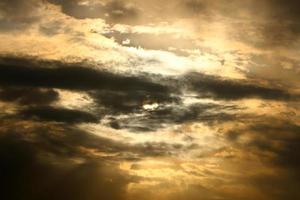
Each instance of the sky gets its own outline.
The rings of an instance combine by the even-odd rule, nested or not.
[[[300,22],[299,1],[294,0],[83,0],[0,0],[0,199],[11,200],[218,200],[277,200],[300,199]]]

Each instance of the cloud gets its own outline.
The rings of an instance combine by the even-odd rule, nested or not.
[[[105,2],[88,1],[84,2],[79,0],[69,0],[71,1],[63,0],[47,0],[50,2],[61,6],[62,12],[66,14],[75,18],[81,19],[90,18],[100,18],[104,19],[109,23],[131,23],[136,21],[138,17],[139,10],[132,4],[127,3],[126,1],[120,0],[113,0],[103,3]]]
[[[106,10],[108,13],[111,21],[116,22],[124,22],[127,20],[133,20],[137,19],[139,11],[133,4],[129,4],[122,0],[115,0],[108,2],[106,5]]]
[[[104,91],[92,92],[91,95],[98,104],[103,106],[107,111],[107,112],[112,114],[125,113],[132,113],[141,111],[143,105],[148,102],[152,102],[166,104],[180,102],[179,97],[173,96],[167,93],[162,93],[160,90],[148,92],[146,91],[132,90],[126,91],[128,90],[114,91],[106,90]]]
[[[62,108],[54,108],[49,106],[46,106],[42,107],[33,107],[23,110],[18,114],[20,115],[25,119],[34,119],[40,121],[49,121],[62,122],[74,124],[72,123],[80,123],[84,122],[88,123],[88,122],[92,123],[96,123],[98,122],[98,118],[94,115],[87,112],[80,111],[78,110],[74,110]]]
[[[104,34],[107,37],[111,38],[115,41],[121,45],[125,46],[138,48],[139,47],[147,49],[156,50],[162,50],[166,51],[173,52],[179,55],[185,55],[188,54],[183,51],[186,49],[193,49],[197,48],[195,41],[189,38],[185,38],[182,36],[178,35],[178,33],[166,33],[162,34],[144,33],[123,33],[115,31],[110,33]]]
[[[235,106],[208,103],[187,105],[183,103],[186,92],[192,92],[197,94],[196,98],[209,98],[228,101],[256,98],[270,100],[286,101],[295,100],[299,97],[289,93],[283,89],[271,88],[239,80],[224,79],[214,76],[197,73],[191,73],[178,77],[160,76],[152,74],[142,73],[135,75],[124,75],[101,70],[97,70],[83,64],[68,64],[60,62],[43,61],[15,58],[4,58],[0,68],[0,84],[7,90],[12,87],[17,88],[10,92],[2,93],[2,99],[10,99],[22,104],[23,101],[29,105],[30,94],[28,91],[33,90],[36,94],[31,97],[32,104],[42,105],[43,98],[53,99],[47,102],[45,99],[44,106],[57,99],[57,94],[50,91],[55,88],[79,91],[84,91],[93,99],[96,104],[91,109],[95,115],[81,111],[62,108],[56,108],[47,106],[41,107],[29,107],[20,111],[21,115],[26,118],[32,119],[63,122],[69,123],[96,122],[104,116],[109,119],[106,125],[116,129],[127,129],[136,132],[154,131],[161,128],[176,124],[183,124],[187,122],[200,122],[212,125],[216,122],[220,122],[233,121],[243,116],[238,113],[239,108]],[[149,104],[155,104],[158,106],[153,110],[148,110],[143,107]],[[40,88],[43,88],[50,93],[43,93]],[[125,118],[119,119],[120,115],[125,115]]]
[[[78,129],[67,124],[45,123],[41,121],[31,121],[11,120],[1,120],[0,125],[0,153],[1,187],[3,190],[1,197],[7,199],[59,199],[73,199],[78,200],[95,199],[110,199],[119,200],[128,199],[129,193],[128,186],[132,183],[139,183],[143,178],[128,174],[126,171],[121,171],[118,164],[128,161],[137,161],[143,159],[167,156],[174,156],[183,151],[189,150],[191,147],[182,144],[159,142],[148,142],[135,144],[131,144],[100,137]]]
[[[145,102],[170,103],[179,101],[179,97],[175,97],[179,91],[174,88],[164,84],[166,81],[159,83],[155,79],[155,75],[151,79],[144,75],[137,76],[123,75],[90,68],[80,65],[71,65],[58,62],[51,63],[32,61],[24,59],[8,59],[0,66],[0,83],[7,92],[2,92],[2,99],[13,100],[20,102],[27,100],[29,106],[28,97],[28,88],[34,88],[30,90],[37,90],[42,87],[51,90],[55,88],[87,92],[94,100],[98,106],[98,111],[94,111],[99,114],[112,114],[116,115],[124,113],[136,113],[141,111],[142,107]],[[35,116],[39,119],[56,120],[70,122],[85,121],[94,122],[96,118],[78,111],[74,111],[65,109],[56,109],[48,107],[35,107],[21,113],[27,117],[31,117]],[[57,93],[49,93],[47,98],[57,99]],[[31,100],[41,101],[42,94],[36,94],[35,98]],[[13,91],[8,91],[12,87],[17,88]]]
[[[292,49],[297,48],[298,43],[300,36],[300,27],[297,21],[289,21],[292,19],[286,19],[280,23],[274,19],[265,19],[269,22],[259,22],[261,21],[250,23],[238,23],[233,25],[241,28],[237,31],[232,29],[231,37],[236,41],[240,41],[256,48],[262,49],[283,48]]]
[[[264,137],[260,138],[255,136],[254,139],[250,144],[259,149],[263,151],[268,151],[272,152],[276,155],[274,164],[277,165],[295,170],[300,177],[300,173],[297,172],[300,166],[300,153],[296,150],[300,143],[300,138],[298,133],[300,132],[300,126],[292,123],[287,122],[285,123],[281,122],[273,125],[269,124],[258,124],[250,126],[249,129],[254,135],[264,132]],[[278,146],[275,144],[278,143]]]
[[[49,104],[58,100],[59,95],[56,91],[52,89],[32,88],[13,87],[13,88],[8,87],[0,90],[0,100],[7,102],[16,102],[22,105],[45,105]]]
[[[171,94],[180,95],[180,91],[186,87],[190,90],[197,92],[201,96],[206,96],[218,99],[233,100],[248,98],[257,98],[275,100],[288,100],[297,99],[297,95],[293,95],[283,89],[267,87],[241,80],[233,80],[220,78],[216,76],[207,75],[193,72],[178,78],[164,77],[163,79],[156,76],[157,80],[149,78],[150,74],[142,74],[138,76],[129,75],[127,76],[106,71],[89,68],[82,64],[66,64],[58,62],[49,63],[25,59],[11,59],[7,58],[2,61],[0,72],[0,84],[8,86],[19,86],[57,88],[74,90],[95,91],[100,91],[100,94],[93,93],[100,98],[109,98],[110,95],[122,98],[122,96],[130,98],[135,98],[141,101],[142,97],[148,96],[159,102],[170,101],[172,100]],[[175,83],[176,81],[186,85],[179,88],[175,89],[170,82]],[[105,105],[105,99],[103,101]],[[167,83],[166,80],[170,81]]]
[[[32,24],[34,22],[38,20],[38,18],[36,14],[37,9],[41,6],[41,1],[39,0],[4,0],[0,2],[0,32],[3,31],[20,30],[26,28]]]
[[[265,199],[272,198],[270,199],[279,200],[290,199],[299,198],[300,194],[298,189],[300,184],[298,180],[297,180],[292,176],[283,175],[279,173],[276,175],[267,175],[269,174],[261,175],[256,175],[249,177],[248,182],[248,184],[252,185],[258,188],[263,194],[264,192]]]
[[[300,5],[299,1],[295,0],[291,0],[287,2],[283,0],[274,0],[270,1],[270,0],[266,2],[269,3],[273,6],[273,9],[277,12],[275,13],[274,14],[275,19],[276,17],[288,19],[293,19],[298,20],[300,17],[300,15],[297,9]],[[275,15],[276,14],[278,15]]]
[[[74,64],[69,64],[57,62],[49,63],[37,62],[33,60],[24,59],[20,59],[5,61],[1,64],[0,71],[0,85],[19,86],[44,87],[53,88],[57,88],[75,90],[96,90],[127,91],[139,91],[147,93],[155,92],[168,93],[168,87],[135,76],[126,76],[105,71],[98,70]]]
[[[175,100],[171,96],[171,90],[166,86],[158,83],[142,76],[127,76],[113,73],[106,71],[97,70],[81,66],[71,66],[61,63],[50,63],[56,67],[40,67],[46,64],[27,61],[20,65],[18,62],[22,62],[22,58],[21,60],[16,60],[9,64],[2,64],[0,69],[1,73],[1,79],[0,83],[4,86],[35,87],[56,88],[85,91],[86,92],[90,91],[91,96],[101,105],[105,106],[117,112],[130,112],[134,109],[138,109],[142,106],[144,101],[149,100],[160,102],[166,102]]]
[[[128,116],[128,118],[118,119],[111,119],[110,126],[116,129],[120,129],[125,128],[135,132],[141,132],[154,131],[161,128],[166,127],[173,125],[184,124],[190,122],[199,122],[208,124],[212,125],[215,123],[220,123],[230,121],[238,119],[237,118],[236,114],[231,114],[230,111],[236,111],[241,109],[235,106],[224,106],[216,104],[211,103],[203,104],[198,103],[187,106],[182,104],[176,105],[170,105],[162,106],[152,111],[145,112],[142,116]],[[238,117],[241,118],[241,116]]]
[[[58,34],[62,32],[59,32],[64,28],[64,24],[60,21],[53,21],[45,24],[41,24],[39,27],[39,31],[43,34],[47,36],[53,36]],[[64,31],[64,33],[66,33],[68,29],[66,27]]]
[[[249,69],[245,73],[248,79],[259,79],[263,80],[268,81],[272,84],[278,84],[285,85],[286,88],[297,89],[300,82],[299,76],[300,74],[297,69],[300,62],[296,59],[292,59],[284,56],[280,56],[275,54],[273,55],[264,55],[254,54],[249,57],[251,64],[247,65],[247,69]]]
[[[271,119],[263,115],[260,120],[260,121],[247,124],[245,128],[238,129],[232,130],[228,133],[228,139],[233,142],[238,144],[241,142],[240,138],[245,137],[249,138],[247,142],[242,142],[241,147],[251,151],[260,156],[260,157],[264,157],[264,161],[267,162],[275,167],[279,167],[287,171],[288,174],[292,174],[292,176],[296,176],[300,177],[298,170],[300,166],[300,153],[296,150],[300,143],[299,130],[300,132],[300,126],[291,122],[286,121],[278,119]]]
[[[85,139],[86,134],[64,127],[60,127],[60,131],[55,131],[55,127],[49,126],[29,125],[30,131],[23,128],[16,123],[14,128],[9,125],[2,122],[1,128],[6,127],[7,131],[1,130],[0,143],[0,153],[1,187],[2,189],[1,198],[6,199],[47,199],[56,199],[61,200],[65,199],[84,200],[89,199],[93,200],[100,199],[112,199],[121,200],[125,199],[127,185],[134,179],[120,171],[115,164],[90,157],[81,151],[79,144],[84,145],[84,143],[78,143],[81,138]],[[35,138],[28,139],[33,136]],[[91,139],[90,143],[94,143]]]
[[[40,14],[38,10],[45,1],[37,0],[3,0],[0,4],[0,31],[20,31],[41,20],[29,34],[0,33],[15,38],[27,53],[35,56],[35,52],[28,52],[33,48],[41,54],[52,57],[57,49],[45,52],[38,44],[28,43],[42,40],[52,47],[52,39],[58,42],[62,49],[66,47],[61,40],[68,40],[66,44],[83,45],[83,38],[97,51],[88,56],[98,55],[99,59],[103,58],[98,51],[112,51],[119,55],[134,55],[143,60],[158,56],[159,51],[144,51],[140,57],[139,48],[127,48],[123,46],[172,51],[179,54],[178,49],[196,49],[197,53],[173,60],[165,61],[183,67],[183,61],[194,65],[198,61],[202,65],[224,55],[225,67],[232,65],[232,55],[236,60],[246,58],[236,65],[251,64],[244,75],[249,79],[235,80],[193,72],[184,75],[172,76],[156,75],[161,72],[143,73],[132,67],[125,72],[103,70],[88,63],[69,63],[31,58],[0,57],[0,106],[2,111],[0,118],[0,174],[2,193],[0,199],[68,199],[81,200],[112,199],[116,200],[135,199],[164,199],[163,192],[171,199],[270,199],[278,200],[300,198],[299,189],[300,181],[300,156],[298,149],[300,145],[298,114],[299,94],[293,94],[299,80],[297,72],[298,61],[285,59],[276,54],[287,54],[292,57],[287,51],[275,47],[283,47],[289,50],[297,49],[299,37],[299,1],[267,0],[258,1],[252,0],[218,0],[214,1],[200,0],[133,1],[63,0],[47,0],[57,6],[51,5]],[[113,24],[144,24],[140,27],[121,26],[122,32],[111,32],[103,36],[112,37],[121,45],[112,44],[118,48],[106,47],[113,43],[101,36],[86,32],[92,27],[98,26],[99,18],[104,19],[109,25],[101,24],[106,31],[111,31]],[[188,32],[196,38],[190,40],[173,34],[130,33],[134,30],[168,32],[169,28]],[[254,46],[263,50],[270,49],[276,56],[266,60],[247,54]],[[226,52],[227,39],[233,39],[232,48],[240,48],[237,53]],[[130,168],[130,163],[144,162],[132,171],[122,171],[121,167]],[[87,130],[94,130],[97,136],[78,128],[78,123],[86,123]],[[138,192],[146,188],[137,198],[128,197],[128,191]],[[290,83],[291,87],[277,81],[271,82],[269,78],[280,79]],[[291,62],[285,70],[281,61]],[[17,43],[13,40],[5,47],[10,48]],[[227,141],[223,138],[227,129],[231,129],[227,136]],[[241,46],[236,47],[236,42],[245,42]],[[66,35],[81,34],[80,38]],[[223,44],[226,48],[212,49]],[[125,59],[126,67],[132,60]],[[155,22],[164,22],[157,28]],[[207,46],[199,49],[198,44]],[[215,42],[214,38],[223,35]],[[142,177],[132,176],[139,173]],[[246,108],[241,108],[240,103]]]
[[[9,143],[16,142],[16,145],[21,147],[24,145],[30,149],[26,150],[31,154],[36,153],[41,154],[42,158],[46,156],[47,161],[54,161],[54,163],[64,159],[71,161],[93,161],[108,159],[108,163],[113,162],[119,162],[131,160],[140,160],[145,158],[171,156],[175,155],[180,151],[188,151],[191,147],[190,143],[185,145],[174,142],[162,142],[148,141],[137,143],[129,143],[125,140],[115,140],[110,138],[92,134],[75,126],[71,123],[54,123],[50,120],[35,120],[15,118],[11,118],[7,119],[2,119],[0,124],[1,129],[0,130],[1,135],[0,139],[0,143],[9,139]],[[9,151],[3,143],[3,150]],[[34,152],[30,152],[33,147]],[[52,156],[54,160],[51,159]]]
[[[294,0],[290,1],[276,0],[269,0],[259,1],[251,0],[244,4],[244,2],[240,5],[236,2],[233,4],[238,5],[237,9],[242,11],[239,13],[243,13],[242,10],[248,13],[247,17],[251,20],[251,23],[247,23],[247,21],[240,17],[243,21],[242,23],[234,24],[234,27],[240,27],[238,30],[236,39],[240,40],[255,47],[263,49],[271,49],[275,47],[292,48],[297,48],[298,41],[300,37],[300,28],[299,21],[300,17],[299,13],[296,8],[299,6],[299,2]],[[237,13],[232,10],[227,13]]]
[[[257,98],[269,100],[282,100],[284,101],[289,100],[298,99],[298,95],[293,95],[286,91],[282,89],[267,87],[256,84],[250,83],[240,80],[235,80],[223,79],[215,76],[211,76],[198,73],[190,73],[185,76],[187,84],[190,84],[189,89],[198,93],[200,97],[209,97],[217,99],[230,100],[236,100],[248,98]]]

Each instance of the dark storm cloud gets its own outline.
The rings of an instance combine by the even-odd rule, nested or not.
[[[152,80],[145,75],[136,76],[122,75],[80,66],[82,65],[72,66],[61,63],[49,63],[37,62],[24,59],[7,59],[1,64],[0,71],[0,84],[4,87],[33,87],[56,88],[81,91],[87,92],[94,100],[102,110],[101,113],[106,114],[110,114],[131,113],[140,111],[143,104],[147,101],[151,101],[159,103],[165,103],[178,102],[179,98],[174,95],[178,93],[178,90],[171,87],[164,80],[156,81],[153,75]],[[26,112],[26,117],[29,114],[33,116],[37,115],[43,119],[47,118],[53,120],[63,121],[63,118],[66,117],[65,121],[76,121],[76,117],[72,117],[73,114],[80,118],[77,111],[60,110],[42,109],[37,111],[35,107],[35,112]],[[19,98],[27,98],[21,96],[26,93],[26,89],[16,89],[14,94],[4,93],[2,99],[9,99],[11,95],[15,95],[16,100]],[[54,94],[49,94],[49,98],[56,98]],[[88,121],[93,121],[90,116]],[[42,97],[36,97],[36,102],[37,100]],[[51,111],[56,111],[56,113]]]
[[[84,67],[84,64],[66,64],[59,62],[47,62],[24,59],[4,58],[1,63],[0,72],[0,84],[3,86],[18,86],[54,88],[89,91],[96,91],[95,94],[97,97],[97,91],[100,91],[99,98],[107,98],[111,100],[110,96],[114,96],[122,98],[127,95],[128,99],[130,94],[140,100],[144,97],[149,97],[150,100],[161,102],[169,102],[173,100],[172,95],[180,95],[180,90],[186,88],[198,92],[200,96],[206,96],[218,99],[231,100],[235,100],[247,98],[257,98],[275,100],[290,100],[297,99],[298,95],[293,95],[282,89],[267,87],[252,83],[248,83],[242,80],[234,80],[224,79],[214,76],[207,75],[199,73],[189,73],[178,79],[174,78],[161,78],[157,76],[157,80],[149,78],[151,74],[142,74],[138,76],[123,75]],[[104,105],[107,100],[103,99]]]
[[[1,100],[14,101],[26,105],[35,104],[35,105],[42,104],[46,105],[57,99],[57,93],[54,92],[44,93],[37,88],[44,87],[50,91],[54,88],[82,91],[87,92],[94,100],[97,105],[94,111],[95,115],[90,114],[82,111],[51,107],[47,106],[41,107],[31,107],[26,109],[22,109],[19,114],[22,118],[39,120],[63,122],[68,123],[95,122],[103,116],[110,115],[141,113],[143,104],[147,102],[153,102],[165,104],[179,102],[178,90],[164,84],[167,81],[161,80],[159,84],[155,80],[155,76],[152,76],[153,81],[143,75],[138,76],[126,76],[79,66],[71,66],[61,63],[49,63],[37,62],[24,59],[4,59],[0,69],[0,84],[4,89],[1,94]],[[31,95],[29,91],[35,92]],[[49,98],[49,102],[44,98]],[[16,89],[9,89],[12,87]]]
[[[56,88],[76,90],[96,90],[127,91],[139,91],[151,94],[151,92],[155,92],[168,93],[168,87],[135,76],[127,76],[116,74],[106,71],[102,71],[89,68],[78,65],[73,66],[66,64],[57,62],[57,63],[41,63],[24,59],[19,59],[13,60],[5,58],[0,67],[0,84],[6,86],[24,86],[41,87]]]
[[[38,121],[53,121],[57,122],[74,123],[78,123],[87,122],[94,123],[98,122],[98,117],[90,113],[82,111],[62,108],[56,108],[48,106],[45,106],[41,107],[33,107],[22,110],[19,114],[25,119],[34,119]]]
[[[17,88],[14,87],[12,88],[9,87],[7,88],[0,89],[0,99],[1,101],[10,102],[16,102],[22,105],[46,105],[58,100],[59,94],[55,90],[51,89],[31,88],[21,88],[23,87]]]
[[[249,98],[257,98],[271,100],[280,100],[285,101],[297,99],[297,95],[290,94],[284,90],[280,89],[264,87],[253,83],[245,83],[240,80],[235,81],[198,73],[191,73],[178,77],[159,76],[145,73],[138,76],[118,74],[86,67],[85,64],[66,64],[59,62],[28,60],[30,59],[3,58],[0,69],[0,84],[5,89],[2,93],[2,100],[13,101],[25,105],[35,104],[46,105],[57,99],[57,94],[53,92],[53,88],[57,88],[87,92],[89,96],[93,99],[97,106],[93,108],[94,115],[77,110],[72,110],[61,108],[47,107],[32,107],[20,110],[20,113],[23,118],[70,123],[94,122],[106,116],[111,118],[107,124],[109,126],[116,129],[128,129],[135,132],[154,131],[160,128],[166,127],[172,124],[182,124],[188,122],[203,122],[211,125],[217,122],[224,122],[234,120],[241,116],[237,113],[233,114],[228,114],[231,112],[237,112],[240,108],[232,106],[223,106],[216,104],[203,104],[185,105],[181,102],[185,97],[181,96],[186,90],[196,92],[199,98],[204,97],[213,98],[219,100],[237,100]],[[143,108],[145,104],[156,104],[159,106],[152,111]],[[129,118],[117,119],[120,114],[126,114]],[[49,92],[42,93],[40,87],[48,88]],[[29,94],[31,89],[35,94]],[[9,91],[12,87],[17,89]]]
[[[62,6],[62,12],[66,14],[79,19],[90,18],[101,18],[107,20],[108,23],[130,23],[136,21],[138,17],[139,10],[134,6],[125,1],[121,0],[113,0],[105,3],[103,2],[94,2],[92,3],[88,1],[87,5],[81,2],[83,1],[78,0],[48,0],[49,2]]]
[[[271,100],[291,100],[300,98],[297,95],[293,96],[286,91],[282,89],[268,87],[252,84],[254,83],[248,83],[242,80],[233,80],[223,79],[218,77],[205,75],[198,73],[191,73],[185,76],[186,80],[190,85],[190,89],[198,93],[200,97],[211,97],[216,99],[231,100],[236,100],[250,98],[257,98]]]
[[[144,104],[148,102],[163,103],[163,104],[168,103],[175,103],[180,101],[179,97],[173,96],[169,95],[171,94],[162,93],[159,91],[154,91],[148,94],[143,91],[111,91],[108,90],[104,91],[92,92],[91,95],[94,99],[99,105],[103,105],[107,110],[107,112],[112,114],[125,113],[131,113],[139,111],[143,105]]]

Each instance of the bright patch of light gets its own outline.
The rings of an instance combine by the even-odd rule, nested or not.
[[[145,104],[143,105],[143,109],[150,111],[152,111],[158,108],[159,106],[159,104],[155,103],[151,104]]]

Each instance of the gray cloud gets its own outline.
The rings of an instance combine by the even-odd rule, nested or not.
[[[257,98],[273,100],[290,100],[297,99],[300,97],[297,95],[293,95],[282,89],[276,88],[267,87],[252,83],[248,83],[244,81],[240,80],[228,80],[224,79],[214,76],[210,76],[198,73],[191,73],[187,75],[186,74],[185,78],[188,84],[190,84],[189,88],[194,91],[198,93],[200,97],[209,97],[217,99],[231,100],[235,100],[249,98]]]
[[[62,108],[56,108],[48,106],[44,106],[42,107],[31,107],[23,110],[18,114],[23,117],[21,118],[28,119],[34,119],[40,121],[50,121],[59,122],[72,123],[70,124],[76,123],[80,123],[84,122],[88,123],[88,122],[92,123],[96,123],[100,117],[98,117],[90,113],[82,111]]]
[[[10,87],[6,88],[0,89],[0,100],[7,102],[16,102],[22,105],[46,105],[58,100],[58,96],[59,96],[58,92],[52,89],[32,88],[8,88]]]
[[[235,143],[239,143],[239,138],[246,135],[251,139],[246,144],[242,144],[243,148],[250,150],[262,157],[265,156],[265,160],[276,167],[280,167],[287,170],[294,175],[300,177],[298,170],[300,166],[300,153],[296,150],[300,144],[300,138],[299,136],[300,126],[287,121],[282,120],[278,119],[271,119],[265,116],[261,116],[259,121],[248,124],[245,129],[241,129],[231,130],[228,134],[228,139]],[[271,155],[273,156],[266,156]]]
[[[252,176],[244,179],[247,183],[257,187],[269,197],[276,200],[291,199],[300,197],[300,194],[298,189],[300,184],[299,180],[300,176],[299,170],[300,164],[300,154],[297,149],[300,144],[300,138],[299,136],[300,126],[280,119],[271,119],[265,116],[261,116],[259,120],[249,124],[244,128],[231,130],[228,134],[228,139],[232,142],[234,147],[257,156],[262,163],[279,172],[275,175],[266,174],[266,175],[261,174]],[[249,138],[248,142],[240,143],[239,138],[245,136]]]
[[[300,62],[296,59],[292,59],[287,57],[276,55],[265,55],[263,54],[261,55],[254,54],[249,56],[250,60],[247,66],[248,71],[244,72],[248,79],[259,79],[270,82],[271,85],[282,85],[287,88],[293,89],[297,89],[300,83],[300,74],[297,70]]]
[[[131,23],[137,21],[138,17],[139,10],[132,4],[127,3],[126,1],[120,0],[114,0],[106,2],[107,3],[101,2],[94,2],[90,4],[84,4],[79,0],[72,0],[68,1],[64,0],[48,0],[49,2],[62,6],[62,12],[66,14],[79,19],[90,18],[100,18],[105,19],[109,23]]]
[[[61,108],[45,107],[37,107],[23,108],[20,112],[23,118],[71,123],[90,122],[95,122],[105,116],[111,117],[110,121],[107,125],[117,129],[121,129],[125,128],[135,132],[153,131],[174,124],[182,124],[186,122],[203,122],[211,125],[216,122],[224,122],[232,120],[236,120],[242,117],[237,112],[240,108],[232,106],[223,106],[216,104],[196,104],[187,106],[182,103],[186,90],[196,92],[199,98],[210,98],[229,101],[251,98],[257,98],[269,100],[288,101],[295,101],[300,97],[289,93],[283,89],[273,88],[260,85],[256,83],[250,83],[240,80],[230,80],[198,73],[191,73],[178,77],[165,77],[157,76],[153,74],[125,75],[89,68],[83,64],[66,64],[59,62],[37,61],[25,59],[5,58],[2,62],[0,69],[0,85],[8,91],[0,93],[1,99],[3,100],[26,104],[46,105],[57,99],[57,94],[54,92],[49,92],[55,88],[87,92],[97,105],[93,109],[94,115],[80,111]],[[157,108],[151,111],[147,111],[142,106],[146,104],[158,104]],[[127,119],[117,119],[122,113],[131,117]],[[43,93],[39,88],[48,88],[49,93]],[[137,114],[143,114],[139,117],[133,116]],[[29,95],[31,90],[36,94]],[[233,110],[236,114],[228,114]],[[16,88],[11,91],[8,89],[12,87]]]
[[[21,30],[28,27],[29,26],[34,22],[38,20],[38,18],[35,11],[39,8],[41,4],[41,0],[2,0],[0,3],[0,17],[0,27],[0,31],[4,31]]]
[[[68,29],[69,28],[64,28],[64,24],[62,22],[58,21],[52,21],[54,22],[50,22],[45,24],[41,24],[39,27],[39,31],[43,34],[49,36],[57,35],[57,34],[61,33],[61,30],[65,31],[62,33],[67,33]]]
[[[181,104],[177,105],[171,105],[162,106],[155,110],[143,113],[144,115],[136,117],[137,116],[130,116],[126,119],[120,119],[122,120],[115,119],[111,119],[110,126],[117,129],[125,128],[135,132],[141,132],[154,131],[161,128],[170,126],[176,124],[182,124],[190,122],[200,122],[208,124],[213,126],[213,124],[237,120],[237,118],[241,119],[243,116],[238,116],[234,114],[229,114],[229,111],[237,111],[241,108],[234,106],[224,106],[216,104],[209,104],[211,103],[203,104],[194,104],[187,106]]]
[[[151,79],[145,75],[135,76],[117,74],[106,71],[97,70],[79,65],[67,65],[63,63],[56,63],[38,62],[20,59],[8,59],[0,66],[0,84],[5,88],[14,86],[15,90],[10,92],[2,93],[2,100],[15,98],[18,102],[29,97],[23,97],[30,94],[25,92],[31,88],[38,88],[42,87],[51,89],[56,88],[88,92],[98,105],[99,109],[95,111],[99,116],[109,114],[117,115],[123,113],[136,113],[141,111],[144,102],[149,101],[167,104],[165,103],[179,102],[178,90],[170,86],[163,80],[157,81],[153,75]],[[77,118],[86,120],[90,122],[95,121],[94,117],[75,111],[70,110],[54,109],[49,107],[39,108],[37,107],[26,111],[23,115],[30,117],[36,116],[41,119],[64,121],[64,116],[66,122],[77,122]],[[39,101],[41,94],[37,94],[32,101]],[[57,98],[57,94],[51,93],[48,98]]]
[[[139,91],[147,93],[155,92],[168,93],[169,88],[158,83],[155,83],[142,77],[131,76],[127,76],[116,74],[106,71],[95,70],[78,64],[72,64],[70,65],[58,62],[49,63],[19,58],[15,59],[6,59],[1,63],[0,74],[1,79],[0,83],[1,85],[18,86],[44,87],[53,88],[58,88],[76,90],[92,90],[131,91]]]
[[[142,108],[143,105],[147,102],[161,103],[163,104],[176,103],[180,102],[179,97],[174,96],[170,94],[159,92],[161,91],[153,91],[149,93],[142,91],[125,91],[127,90],[119,91],[113,91],[106,90],[102,91],[91,92],[91,95],[99,105],[101,105],[105,107],[108,113],[114,114],[123,113],[130,113],[139,112]]]

